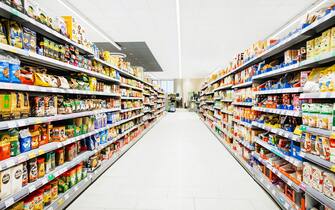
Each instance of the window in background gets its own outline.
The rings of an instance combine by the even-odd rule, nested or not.
[[[172,80],[155,80],[154,79],[153,84],[157,84],[158,85],[162,88],[164,92],[168,94],[173,93],[174,93],[174,81]]]

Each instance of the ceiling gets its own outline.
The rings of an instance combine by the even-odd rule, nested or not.
[[[84,17],[87,21],[79,20],[84,26],[90,39],[95,42],[106,42],[106,38],[88,25],[93,25],[110,38],[117,42],[145,42],[164,72],[151,73],[158,79],[171,79],[179,77],[179,58],[181,64],[180,68],[183,78],[200,78],[205,77],[218,68],[224,66],[239,52],[250,46],[254,42],[264,38],[282,26],[299,13],[311,5],[316,0],[212,0],[105,0],[62,0],[69,6]],[[60,3],[60,0],[39,0],[40,5],[53,15],[75,15]],[[180,40],[178,38],[177,11],[177,2],[179,2]],[[180,41],[180,49],[178,45],[178,41]]]

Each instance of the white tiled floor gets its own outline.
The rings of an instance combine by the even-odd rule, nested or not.
[[[200,120],[196,114],[183,111],[179,111],[175,113],[169,113],[133,147],[75,201],[68,209],[73,210],[87,210],[91,209],[98,210],[123,210],[127,209],[156,210],[275,210],[279,208],[263,190],[244,170],[226,150]]]

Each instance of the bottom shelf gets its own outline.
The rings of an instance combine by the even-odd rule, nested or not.
[[[249,174],[262,188],[266,190],[269,194],[277,203],[282,209],[291,210],[298,210],[298,209],[294,203],[290,200],[278,189],[258,170],[247,163],[242,157],[237,154],[225,140],[208,125],[205,121],[200,118],[208,128],[216,137],[219,141],[231,154],[240,164]]]
[[[140,134],[136,139],[132,141],[127,145],[122,148],[118,152],[114,154],[112,158],[103,162],[100,167],[95,170],[94,172],[90,173],[88,173],[88,175],[85,179],[81,181],[76,185],[71,188],[66,192],[62,194],[59,195],[58,198],[45,208],[47,210],[57,210],[64,209],[69,205],[97,179],[107,170],[120,158],[134,145],[150,130],[155,126],[162,117],[160,117],[151,125]]]

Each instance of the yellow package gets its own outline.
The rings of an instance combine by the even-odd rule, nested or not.
[[[331,29],[329,29],[325,31],[322,34],[322,40],[321,49],[321,53],[326,53],[330,52],[331,48]]]
[[[79,35],[78,25],[75,20],[72,16],[62,16],[63,19],[66,25],[67,31],[70,38],[72,40],[78,43],[78,33]]]
[[[315,42],[314,55],[315,57],[320,55],[321,54],[322,44],[322,36],[317,37],[315,38]]]
[[[96,91],[97,83],[97,82],[96,78],[92,77],[89,78],[89,83],[90,91]]]
[[[312,59],[314,55],[315,40],[313,39],[308,41],[307,41],[306,45],[307,55],[306,53],[307,60],[310,59]]]
[[[35,72],[33,73],[34,79],[34,85],[38,86],[49,87],[50,87],[49,79],[47,75],[45,73]]]
[[[334,51],[335,49],[335,27],[331,28],[331,36],[330,34],[331,38],[330,39],[332,40],[330,41],[331,43],[331,48],[330,46],[331,51]]]

